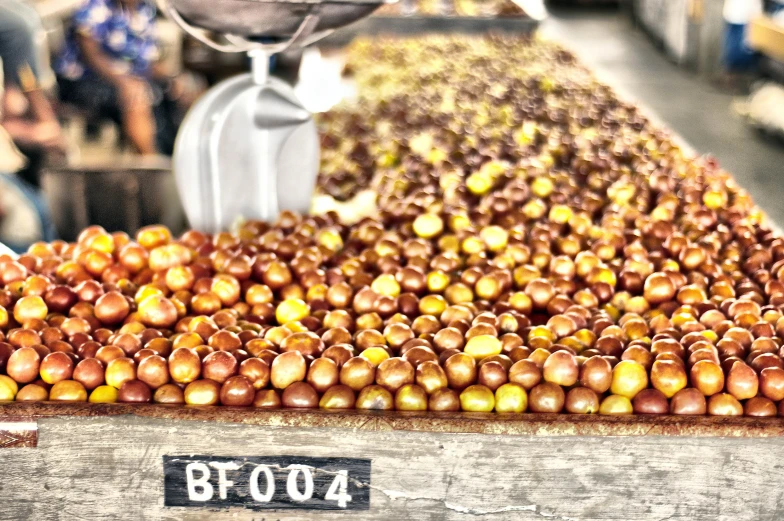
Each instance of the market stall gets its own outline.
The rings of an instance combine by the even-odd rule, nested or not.
[[[782,494],[771,487],[782,472],[775,456],[784,430],[784,361],[782,357],[784,240],[772,231],[745,191],[715,161],[690,154],[671,134],[599,81],[565,49],[530,35],[440,35],[357,39],[347,51],[345,74],[356,84],[358,96],[315,118],[322,152],[315,192],[349,207],[365,192],[376,193],[374,204],[350,215],[301,215],[283,208],[272,222],[250,219],[211,234],[192,230],[176,238],[165,226],[145,226],[132,235],[87,226],[73,242],[37,243],[20,257],[0,256],[0,459],[7,475],[0,518],[179,519],[619,519],[780,519]],[[296,112],[298,119],[279,118],[270,128],[311,124],[307,114]],[[209,226],[233,219],[214,210]],[[226,201],[213,195],[197,211]],[[245,144],[233,133],[239,155]]]

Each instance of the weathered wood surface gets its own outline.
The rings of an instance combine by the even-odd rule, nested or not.
[[[530,521],[657,520],[779,521],[784,518],[784,488],[777,485],[784,480],[784,437],[744,438],[672,436],[539,436],[381,430],[367,431],[360,428],[293,427],[122,416],[38,419],[38,448],[0,449],[0,464],[5,478],[0,482],[0,520],[98,519],[201,520],[308,520],[313,519],[400,520],[448,520],[493,519]],[[189,454],[228,456],[298,456],[370,458],[372,463],[370,510],[359,512],[257,512],[236,508],[225,511],[163,507],[163,456]]]
[[[385,431],[396,430],[441,433],[466,433],[503,435],[590,436],[616,435],[621,436],[660,435],[675,436],[770,437],[784,436],[784,418],[763,418],[688,416],[614,416],[547,414],[447,413],[429,412],[390,412],[347,410],[266,410],[247,408],[121,404],[0,402],[0,420],[33,421],[40,418],[64,416],[93,417],[132,415],[142,418],[153,418],[177,420],[192,420],[280,427],[309,427],[356,429],[368,431]]]
[[[0,449],[35,447],[37,444],[37,423],[34,419],[9,416],[6,417],[0,416]]]

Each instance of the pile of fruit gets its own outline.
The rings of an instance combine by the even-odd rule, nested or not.
[[[284,212],[274,225],[248,221],[233,232],[208,236],[193,230],[176,239],[163,227],[147,227],[131,237],[92,226],[74,243],[37,244],[17,259],[0,258],[0,400],[126,402],[300,408],[615,414],[784,415],[784,241],[767,228],[750,199],[712,160],[687,157],[670,135],[597,81],[565,51],[551,44],[512,37],[432,38],[362,41],[350,49],[349,64],[361,98],[322,117],[324,160],[321,190],[345,201],[367,187],[379,193],[377,215],[349,225],[333,214],[305,217]]]

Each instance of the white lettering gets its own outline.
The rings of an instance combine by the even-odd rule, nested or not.
[[[186,472],[188,495],[190,501],[201,501],[205,502],[211,500],[213,496],[214,490],[209,481],[210,477],[210,470],[208,466],[202,463],[195,462],[189,463],[186,467]],[[202,476],[198,479],[194,479],[194,470],[202,471]],[[197,487],[201,487],[201,492],[197,492]]]
[[[348,502],[351,502],[353,496],[347,494],[348,482],[348,470],[339,470],[328,490],[325,496],[325,500],[330,501],[337,501],[339,507],[346,508]]]
[[[286,469],[290,470],[287,480],[287,493],[292,500],[300,502],[309,500],[312,496],[314,487],[313,478],[309,467],[305,465],[291,465]],[[297,481],[299,474],[303,475],[305,482],[305,489],[304,493],[300,492]]]
[[[227,489],[235,484],[234,482],[227,479],[226,474],[226,470],[237,470],[241,468],[235,462],[210,462],[210,466],[218,470],[219,474],[219,493],[220,499],[227,499]]]
[[[264,502],[269,502],[272,498],[275,492],[275,485],[273,473],[271,471],[266,465],[259,465],[252,472],[249,479],[250,489],[251,495],[255,501]],[[266,490],[264,494],[261,494],[259,487],[259,476],[263,471],[266,482]]]

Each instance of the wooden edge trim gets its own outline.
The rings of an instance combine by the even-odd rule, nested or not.
[[[36,420],[30,417],[0,414],[0,449],[13,448],[33,448],[37,446],[38,438],[38,425]]]
[[[288,409],[268,410],[245,408],[139,404],[37,403],[9,402],[0,405],[0,422],[23,422],[34,423],[41,419],[60,417],[84,418],[129,415],[141,418],[232,423],[276,427],[335,428],[371,431],[406,431],[444,433],[468,433],[498,435],[545,436],[640,436],[644,435],[720,437],[784,437],[784,418],[712,417],[706,416],[606,416],[547,414],[442,413],[429,412],[292,410]]]

